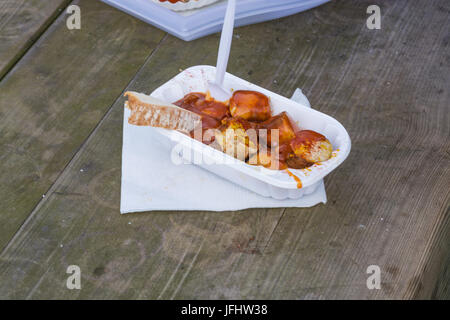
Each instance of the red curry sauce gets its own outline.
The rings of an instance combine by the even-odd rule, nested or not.
[[[277,152],[275,156],[279,163],[278,169],[285,169],[289,168],[300,169],[308,167],[313,164],[306,161],[295,154],[291,146],[291,142],[295,141],[296,133],[300,131],[297,125],[290,118],[286,111],[272,117],[269,103],[269,99],[264,95],[258,92],[250,91],[235,91],[230,101],[220,102],[215,100],[208,95],[196,92],[188,94],[178,101],[174,102],[175,105],[199,114],[202,118],[202,131],[210,129],[219,129],[231,121],[238,121],[243,124],[243,128],[267,129],[267,138],[266,142],[270,153]],[[272,129],[279,129],[279,145],[272,146],[270,133]],[[207,141],[203,140],[204,143],[209,144],[215,139],[211,139]],[[301,182],[296,176],[298,184],[301,188]],[[293,176],[292,172],[287,171],[289,175]],[[261,137],[258,143],[262,143]]]

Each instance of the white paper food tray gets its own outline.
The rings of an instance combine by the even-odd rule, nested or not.
[[[175,12],[149,0],[101,0],[104,2],[130,14],[142,20],[168,32],[173,35],[186,41],[196,39],[217,32],[221,30],[226,9],[226,1],[223,0],[204,7],[192,10]],[[325,3],[330,0],[237,0],[235,25],[236,27],[284,17],[290,15],[307,10]]]
[[[227,73],[225,77],[224,86],[230,90],[252,90],[260,92],[270,97],[273,115],[286,110],[295,122],[296,121],[301,129],[308,129],[316,131],[326,136],[333,145],[333,156],[329,160],[305,169],[288,169],[302,181],[302,188],[298,188],[297,182],[284,170],[272,170],[259,166],[248,165],[185,135],[176,131],[159,128],[149,128],[157,131],[163,142],[174,155],[182,157],[186,160],[244,187],[264,196],[268,196],[278,199],[296,199],[315,190],[317,183],[344,161],[350,152],[351,146],[350,138],[344,127],[336,119],[286,98]],[[151,93],[154,97],[170,102],[177,101],[189,92],[206,92],[207,82],[215,79],[215,67],[209,66],[194,66],[183,71]]]

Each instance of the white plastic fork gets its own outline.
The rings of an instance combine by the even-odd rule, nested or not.
[[[215,81],[208,84],[208,89],[210,93],[213,98],[219,101],[225,101],[229,99],[231,95],[231,92],[223,87],[224,78],[227,67],[231,46],[233,34],[235,15],[236,0],[228,0],[228,1],[220,42],[217,63],[216,70],[216,74]]]

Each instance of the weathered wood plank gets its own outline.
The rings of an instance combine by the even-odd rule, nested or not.
[[[45,29],[72,0],[49,0],[45,1],[33,0],[0,0],[0,80],[8,70],[9,70],[40,35]]]
[[[50,187],[84,141],[156,46],[164,36],[163,32],[131,18],[127,15],[97,1],[77,1],[81,8],[82,30],[68,30],[65,23],[66,15],[62,14],[58,19],[15,67],[0,83],[0,158],[2,163],[0,171],[0,248],[3,248]]]
[[[450,300],[450,254],[448,254],[447,258],[444,262],[442,266],[443,269],[441,274],[439,276],[439,280],[436,287],[435,288],[432,298],[434,299],[443,300]]]
[[[348,160],[326,180],[329,203],[309,209],[259,209],[225,213],[185,212],[119,215],[122,102],[120,98],[58,179],[49,193],[0,257],[0,297],[17,298],[290,298],[312,299],[333,298],[392,298],[431,297],[441,277],[449,252],[448,234],[450,177],[448,91],[449,72],[448,41],[449,10],[445,1],[402,1],[382,3],[383,25],[379,32],[365,28],[366,8],[372,1],[335,2],[303,14],[272,22],[238,29],[234,42],[229,67],[231,72],[287,96],[297,87],[302,87],[315,107],[338,118],[348,129],[353,141],[353,150]],[[218,35],[188,43],[168,37],[143,67],[128,88],[148,92],[177,73],[178,69],[197,64],[214,64]],[[67,265],[78,264],[82,271],[82,290],[65,289]],[[366,268],[373,264],[379,265],[382,272],[382,290],[368,290]]]

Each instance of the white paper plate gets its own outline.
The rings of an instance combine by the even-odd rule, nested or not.
[[[189,0],[191,1],[185,3],[183,2],[172,3],[168,1],[162,2],[158,0],[150,0],[166,8],[176,11],[184,11],[191,10],[203,7],[219,1],[222,1],[220,0]]]
[[[197,9],[185,11],[174,11],[152,1],[148,0],[101,0],[104,2],[111,5],[184,40],[188,41],[220,31],[222,27],[226,6],[226,1],[222,0]],[[330,0],[237,0],[236,15],[236,19],[235,23],[236,27],[279,18],[307,10],[325,3]]]

